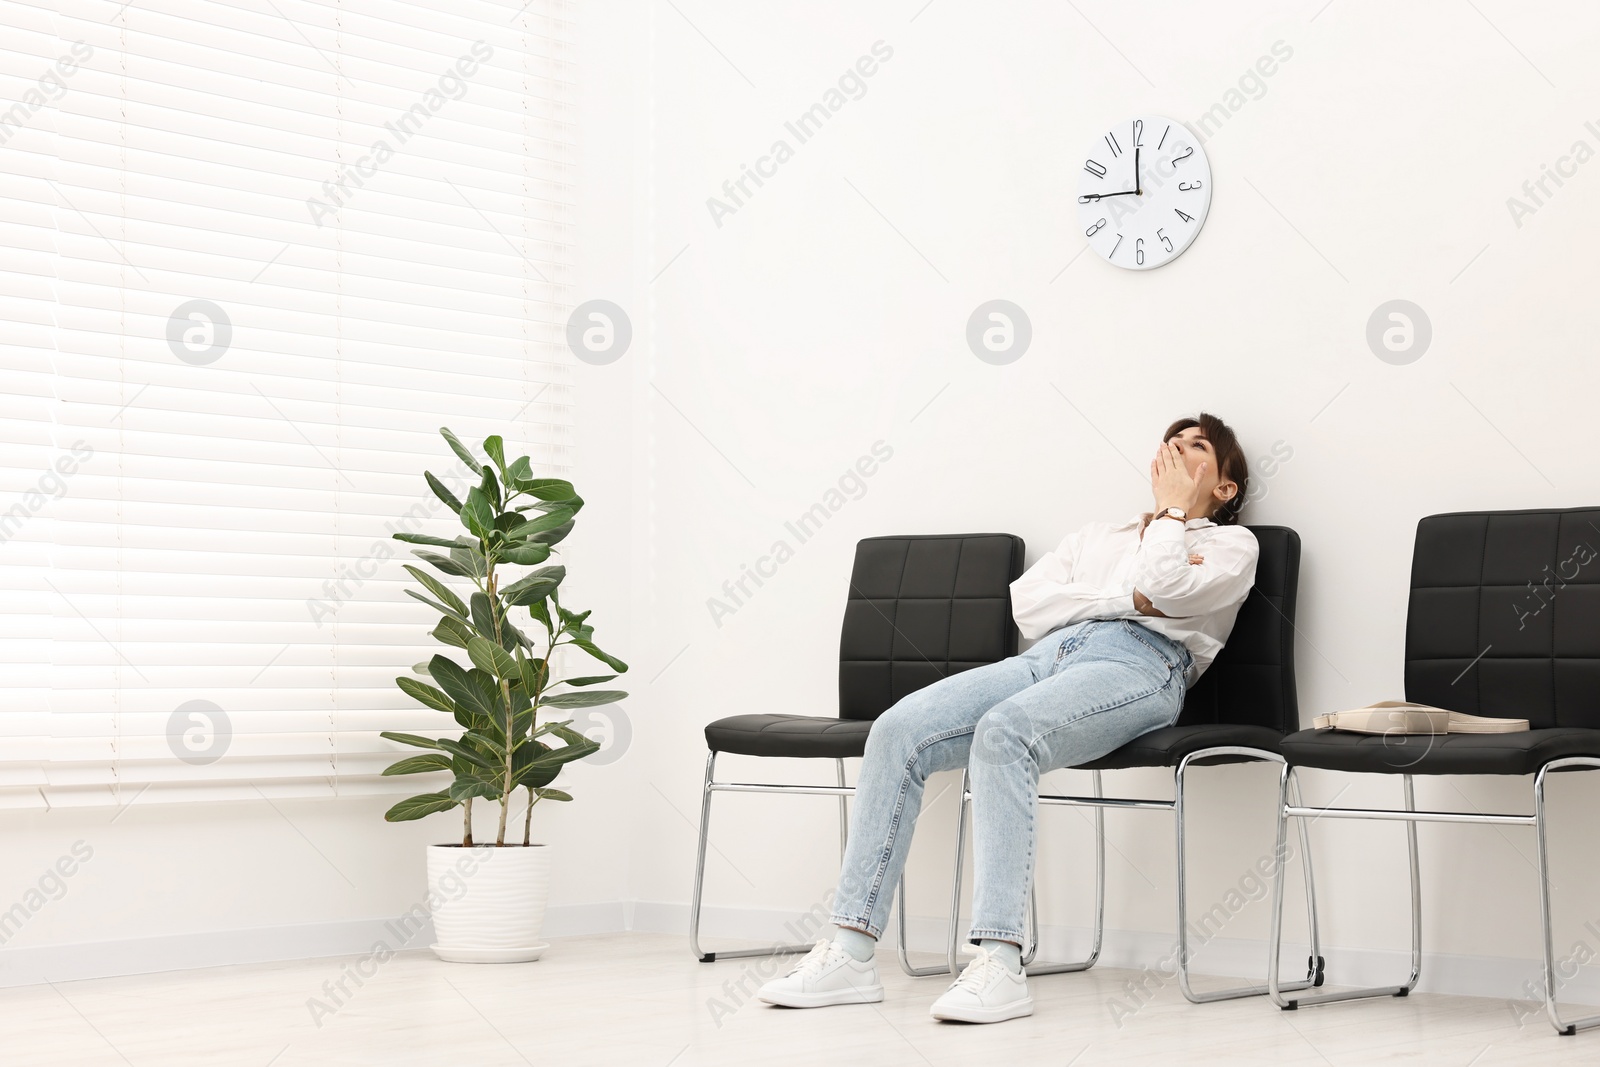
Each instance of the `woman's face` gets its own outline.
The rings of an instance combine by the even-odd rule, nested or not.
[[[1201,427],[1192,426],[1169,438],[1169,442],[1178,446],[1190,478],[1197,478],[1197,484],[1206,501],[1205,508],[1208,514],[1237,491],[1236,483],[1222,478],[1216,453],[1212,445],[1204,436]],[[1197,477],[1197,471],[1201,463],[1206,463],[1206,470]],[[1219,495],[1217,489],[1220,484],[1224,491]]]

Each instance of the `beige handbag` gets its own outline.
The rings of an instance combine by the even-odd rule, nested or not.
[[[1521,719],[1477,716],[1427,705],[1389,699],[1356,709],[1316,716],[1313,721],[1313,729],[1333,729],[1370,734],[1425,734],[1466,733],[1489,734],[1525,731],[1529,729],[1529,720]]]

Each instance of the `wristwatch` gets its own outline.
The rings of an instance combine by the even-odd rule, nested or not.
[[[1185,512],[1181,508],[1174,506],[1169,507],[1158,513],[1152,518],[1152,522],[1157,519],[1169,516],[1175,517],[1181,522],[1186,522],[1186,517]]]

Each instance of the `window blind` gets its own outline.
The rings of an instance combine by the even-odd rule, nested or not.
[[[449,726],[396,690],[392,679],[437,650],[427,633],[436,619],[402,591],[409,554],[395,530],[453,534],[455,519],[427,490],[420,473],[429,468],[449,483],[466,475],[436,431],[447,425],[470,442],[498,432],[551,476],[570,473],[572,410],[563,330],[569,306],[573,87],[565,6],[552,0],[529,3],[276,0],[266,7],[211,0],[53,0],[28,27],[31,50],[83,57],[41,126],[27,131],[41,177],[14,181],[5,253],[18,342],[6,361],[8,403],[20,412],[5,441],[8,474],[21,488],[62,455],[66,489],[7,551],[8,631],[27,634],[9,655],[0,802],[78,805],[415,791],[424,779],[379,777],[398,750],[376,733]]]

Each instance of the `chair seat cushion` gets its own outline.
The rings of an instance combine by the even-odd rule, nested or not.
[[[873,721],[785,714],[745,714],[723,718],[705,725],[705,737],[711,751],[769,757],[832,758],[862,756]]]
[[[1189,726],[1176,726],[1154,730],[1100,758],[1081,765],[1082,769],[1097,770],[1176,766],[1185,756],[1202,749],[1225,746],[1250,747],[1276,753],[1283,736],[1275,730],[1261,726],[1225,724],[1201,724]],[[1246,757],[1218,756],[1197,761],[1202,764],[1236,762]]]
[[[1549,728],[1498,734],[1372,735],[1335,730],[1303,730],[1284,737],[1280,748],[1291,765],[1355,772],[1417,774],[1533,774],[1550,761],[1570,756],[1600,756],[1600,730],[1577,728]]]

